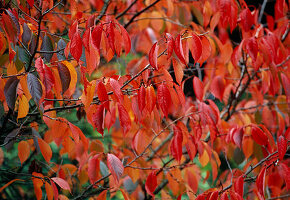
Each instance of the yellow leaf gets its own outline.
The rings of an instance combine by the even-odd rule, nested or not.
[[[20,160],[21,164],[22,164],[26,161],[30,154],[30,147],[28,142],[26,141],[21,141],[20,143],[19,141],[18,148],[18,156]]]
[[[40,138],[38,138],[38,141],[41,152],[44,158],[47,162],[49,162],[52,156],[52,152],[50,147],[45,141]]]
[[[26,117],[29,111],[29,104],[27,99],[25,95],[20,96],[18,98],[19,102],[18,113],[18,118],[17,116],[18,120],[20,118]]]

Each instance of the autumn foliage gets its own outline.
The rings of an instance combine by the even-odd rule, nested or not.
[[[118,199],[194,199],[203,200],[278,199],[289,198],[290,180],[289,158],[290,122],[290,71],[289,0],[265,1],[255,6],[244,0],[130,0],[124,1],[100,0],[0,0],[0,195],[0,199]]]

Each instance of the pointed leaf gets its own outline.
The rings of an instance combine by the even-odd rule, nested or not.
[[[181,36],[179,33],[175,40],[174,49],[175,53],[181,62],[185,65],[187,65],[184,55],[183,49],[182,46]]]
[[[41,102],[40,101],[42,97],[43,93],[42,87],[40,82],[36,76],[31,73],[28,73],[27,76],[27,83],[29,91],[36,104],[39,106]]]
[[[103,24],[101,23],[97,25],[92,32],[92,41],[94,46],[99,50],[100,50],[100,46],[101,40],[103,29]]]
[[[244,181],[244,178],[242,174],[241,177],[240,175],[236,181],[235,181],[234,185],[234,189],[236,193],[240,195],[241,198],[243,198]]]
[[[45,141],[40,138],[36,138],[38,139],[38,142],[41,153],[46,161],[46,162],[50,163],[48,162],[50,161],[52,156],[52,152],[50,147]]]
[[[258,190],[258,192],[261,198],[259,199],[265,199],[264,194],[265,179],[266,171],[266,167],[263,167],[258,176],[256,181],[256,185]]]
[[[14,110],[15,106],[16,96],[16,92],[17,86],[19,82],[19,79],[15,78],[17,77],[12,77],[10,78],[9,78],[4,87],[4,93],[8,107],[12,110]]]
[[[70,129],[71,130],[74,141],[77,143],[79,142],[79,137],[82,133],[81,129],[73,124],[69,122],[68,121]]]
[[[215,76],[211,84],[210,90],[213,95],[221,101],[222,101],[225,88],[225,86],[223,78],[219,75],[217,76]]]
[[[20,143],[19,141],[18,148],[18,156],[20,160],[21,164],[22,164],[26,161],[30,154],[30,150],[29,143],[25,141],[21,141]]]
[[[122,127],[124,136],[126,135],[131,128],[131,120],[129,115],[127,111],[123,105],[122,104],[118,104],[118,108],[120,123]]]
[[[149,194],[154,197],[154,195],[155,197],[154,192],[157,186],[157,179],[156,172],[154,171],[152,171],[149,175],[146,180],[145,187],[146,190],[148,194]]]
[[[146,94],[146,90],[143,85],[142,85],[138,91],[138,106],[140,111],[142,112],[145,107],[146,103],[145,100]]]
[[[123,95],[121,91],[121,87],[119,83],[119,82],[112,78],[110,78],[110,84],[113,91],[116,96],[117,97],[119,102],[122,102],[123,100]]]
[[[149,62],[152,67],[156,70],[158,70],[157,59],[158,55],[158,51],[159,47],[156,41],[152,47],[149,52]]]
[[[99,155],[96,155],[92,157],[88,162],[88,177],[89,175],[90,183],[92,184],[97,180],[99,172],[100,172],[100,160],[98,159]]]
[[[268,141],[268,138],[266,134],[257,126],[252,124],[252,137],[256,143],[260,144],[261,145],[267,145]]]
[[[70,187],[67,181],[63,179],[58,177],[55,177],[50,179],[54,180],[53,181],[63,189],[65,190],[69,190],[70,193],[71,191]]]
[[[42,41],[42,42],[40,50],[43,51],[53,51],[53,44],[50,37],[46,35],[45,35]],[[42,56],[45,58],[46,62],[50,62],[51,59],[53,55],[53,53],[42,53]]]
[[[70,85],[71,79],[70,73],[68,68],[67,67],[67,66],[62,63],[59,63],[57,67],[58,67],[58,70],[61,81],[62,87],[62,93],[64,94],[66,92]]]
[[[174,129],[174,136],[172,140],[170,148],[172,156],[179,162],[180,162],[182,155],[182,148],[183,136],[182,131],[179,126],[174,126],[173,131]]]
[[[278,137],[278,141],[277,143],[279,158],[281,160],[283,160],[285,154],[287,150],[287,142],[285,138],[281,135],[281,136]]]
[[[70,52],[73,57],[74,57],[78,62],[82,54],[82,40],[78,31],[76,31],[75,34],[74,34],[70,44]]]
[[[1,194],[3,190],[8,187],[8,186],[16,181],[23,181],[25,180],[18,179],[14,179],[10,181],[0,188],[0,192]]]
[[[196,97],[199,101],[202,101],[203,99],[203,95],[204,97],[203,91],[204,89],[203,84],[199,78],[195,76],[193,79],[193,86]]]
[[[168,115],[169,109],[171,105],[171,97],[170,92],[166,85],[163,83],[159,85],[157,91],[157,98],[158,104],[162,111],[166,118]]]
[[[190,48],[192,56],[193,57],[195,62],[197,62],[198,61],[202,54],[202,43],[200,38],[194,33],[192,33],[192,43]]]
[[[109,109],[109,99],[106,88],[105,87],[103,83],[101,82],[103,81],[101,81],[97,83],[97,94],[100,101],[105,107],[108,111]]]
[[[172,34],[166,33],[167,39],[167,59],[169,59],[172,55],[174,48],[174,40],[172,36],[170,35]]]
[[[104,107],[101,103],[101,105],[98,105],[95,112],[93,114],[93,120],[94,126],[101,135],[103,136],[104,132]]]
[[[122,163],[116,156],[112,154],[108,154],[107,161],[108,168],[109,168],[115,180],[118,182],[124,171],[124,168]]]

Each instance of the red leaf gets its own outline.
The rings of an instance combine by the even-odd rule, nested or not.
[[[184,64],[187,65],[184,55],[182,45],[181,36],[179,33],[175,40],[174,49],[175,52],[180,61]]]
[[[244,179],[242,174],[241,177],[240,175],[236,181],[235,181],[234,185],[234,189],[238,195],[239,194],[242,198],[243,196],[244,183]]]
[[[114,93],[118,99],[119,102],[122,102],[123,100],[123,96],[121,91],[121,87],[119,83],[119,82],[112,78],[110,78],[110,84],[112,89]]]
[[[167,59],[169,59],[172,55],[174,47],[174,40],[172,36],[170,35],[172,34],[166,33],[167,39]]]
[[[282,83],[285,93],[285,94],[287,98],[289,102],[290,100],[290,80],[285,74],[281,73],[281,79]]]
[[[258,190],[258,194],[259,194],[261,198],[259,199],[265,199],[264,194],[265,179],[266,171],[266,167],[263,167],[258,176],[256,181],[256,185]]]
[[[233,133],[233,137],[232,135],[234,143],[241,149],[242,147],[242,143],[244,132],[244,128],[242,127],[238,128],[235,128],[234,132]]]
[[[103,83],[101,82],[103,81],[101,81],[97,83],[97,94],[100,101],[105,107],[108,111],[109,109],[109,99],[106,88],[105,87]]]
[[[146,180],[145,187],[146,190],[148,194],[149,194],[154,197],[154,195],[155,197],[154,192],[157,186],[157,177],[155,171],[152,171],[149,175]]]
[[[63,179],[58,177],[53,177],[55,178],[50,178],[63,189],[65,190],[69,190],[70,193],[71,191],[70,187],[68,183],[68,182]]]
[[[93,44],[95,47],[96,48],[99,50],[100,50],[100,46],[101,40],[103,29],[103,25],[101,22],[100,24],[96,26],[92,32],[92,40]]]
[[[202,52],[201,56],[197,62],[199,62],[201,64],[205,62],[211,55],[212,50],[211,45],[207,37],[205,36],[200,36],[200,37],[202,44]]]
[[[123,105],[122,104],[118,104],[118,109],[120,122],[123,130],[123,134],[125,135],[127,134],[131,127],[131,122],[130,117],[127,111]]]
[[[118,182],[124,171],[124,168],[122,163],[116,156],[112,154],[108,154],[107,161],[108,168],[109,168],[115,180]]]
[[[252,137],[256,143],[260,144],[261,145],[267,145],[268,141],[268,138],[266,134],[257,126],[253,124],[252,125]]]
[[[195,62],[197,62],[201,56],[202,54],[202,43],[200,37],[198,36],[194,33],[192,33],[192,42],[190,50],[191,50],[192,57],[193,57]]]
[[[82,133],[81,129],[73,124],[69,122],[68,121],[69,125],[69,126],[71,130],[74,141],[77,143],[79,142],[79,137]]]
[[[174,129],[174,136],[172,140],[170,148],[172,156],[179,162],[180,162],[182,155],[182,148],[183,136],[182,131],[179,126],[174,126],[173,131]]]
[[[280,164],[278,166],[278,171],[281,177],[282,176],[284,178],[286,185],[287,190],[289,190],[290,188],[290,175],[289,177],[290,169],[288,165],[287,167],[287,164],[280,162]]]
[[[118,24],[119,28],[120,26],[122,37],[123,37],[123,41],[125,49],[126,54],[128,54],[130,52],[131,48],[131,40],[128,33],[124,27],[122,25]]]
[[[115,47],[114,43],[115,39],[114,26],[114,22],[109,22],[107,29],[108,38],[109,44],[113,52],[115,52]]]
[[[70,44],[70,52],[73,57],[74,57],[78,62],[82,54],[82,40],[78,31],[76,31],[75,34],[74,34]]]
[[[283,160],[285,154],[287,150],[287,142],[283,136],[282,135],[278,137],[278,141],[277,143],[278,149],[279,159],[282,160]]]
[[[223,78],[219,75],[217,76],[215,76],[211,84],[210,90],[215,97],[218,98],[221,102],[222,100],[225,88],[225,86]]]
[[[218,198],[219,192],[217,191],[213,191],[215,192],[212,192],[209,198],[209,200],[217,200]]]
[[[159,47],[156,41],[152,47],[149,52],[149,62],[152,67],[156,70],[158,70],[157,59],[158,55],[158,51]]]
[[[159,85],[157,91],[157,98],[158,104],[162,111],[166,118],[168,115],[169,109],[171,105],[171,97],[170,92],[166,85],[163,83]]]
[[[40,56],[35,62],[35,67],[39,75],[41,81],[45,87],[46,95],[49,93],[54,85],[55,81],[54,77],[51,70],[48,66],[44,64],[42,59]]]
[[[58,190],[55,184],[52,180],[50,180],[52,188],[53,188],[54,198],[54,199],[58,199],[58,193],[59,195]]]
[[[244,31],[248,32],[251,28],[254,23],[254,16],[252,15],[250,10],[248,9],[250,8],[246,8],[244,9],[240,12],[240,16],[241,22],[240,22],[242,27]]]
[[[221,196],[220,199],[221,200],[229,200],[228,195],[225,191]]]
[[[176,80],[176,81],[180,86],[184,75],[183,68],[184,65],[180,63],[180,62],[173,58],[172,62],[175,76]]]
[[[258,52],[258,45],[257,41],[255,37],[250,37],[252,38],[247,39],[244,44],[245,46],[245,48],[250,57],[254,60],[252,61],[256,61],[257,56]]]
[[[199,101],[202,101],[204,95],[203,92],[204,89],[203,84],[199,78],[195,76],[193,79],[193,86],[196,97]]]
[[[142,85],[139,90],[138,93],[138,105],[141,112],[142,112],[145,107],[146,103],[145,99],[146,95],[146,90],[143,85]]]
[[[156,97],[154,89],[152,86],[150,86],[146,88],[146,108],[150,114],[151,114],[151,113],[153,110],[155,106],[156,102]]]
[[[94,126],[101,135],[103,136],[104,132],[104,107],[101,103],[101,105],[98,105],[97,108],[93,114],[93,120]]]
[[[31,8],[33,8],[34,2],[34,0],[27,0],[27,2]]]
[[[99,155],[96,155],[92,157],[88,162],[88,174],[90,181],[91,185],[92,184],[97,180],[99,171],[100,171],[100,160],[98,159]]]

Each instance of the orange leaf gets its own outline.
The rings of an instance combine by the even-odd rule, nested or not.
[[[18,179],[14,179],[10,181],[0,188],[0,193],[7,187],[11,184],[16,181],[23,181],[25,180]]]
[[[53,200],[54,194],[52,186],[47,182],[45,182],[45,187],[47,198],[49,200]]]
[[[176,81],[180,86],[183,78],[184,73],[183,70],[183,66],[185,65],[183,65],[178,61],[174,59],[173,60],[173,66],[175,75]]]
[[[26,161],[30,154],[30,147],[28,142],[26,141],[21,141],[20,143],[19,141],[18,148],[18,156],[20,160],[21,164],[22,164]]]
[[[20,118],[26,117],[29,111],[29,104],[27,99],[25,95],[20,96],[18,97],[19,101],[18,114],[17,118],[19,119]]]
[[[204,95],[203,92],[204,89],[203,84],[199,78],[195,76],[193,79],[193,86],[196,97],[199,101],[202,101]]]
[[[52,152],[50,147],[45,141],[40,138],[38,138],[38,141],[41,152],[45,160],[48,162],[50,161],[52,156]]]

